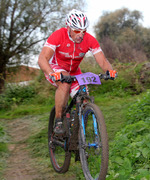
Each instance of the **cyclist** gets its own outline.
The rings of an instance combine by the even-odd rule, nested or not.
[[[64,133],[64,131],[61,118],[63,109],[67,104],[69,97],[69,93],[72,98],[75,95],[79,88],[78,82],[76,81],[71,84],[66,83],[62,83],[59,81],[57,81],[61,79],[61,73],[64,75],[76,75],[81,74],[81,71],[79,65],[85,55],[89,51],[91,51],[100,67],[101,67],[104,72],[108,71],[111,77],[115,77],[116,70],[115,72],[111,65],[105,57],[103,52],[97,40],[93,36],[86,32],[88,25],[88,20],[86,14],[78,10],[72,9],[68,14],[66,18],[66,27],[57,30],[50,35],[45,44],[39,56],[38,63],[43,72],[44,72],[47,79],[51,84],[57,87],[55,95],[55,113],[56,111],[55,118],[56,116],[54,132],[60,135]]]

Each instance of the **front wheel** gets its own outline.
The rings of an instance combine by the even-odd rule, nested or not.
[[[96,105],[92,103],[88,103],[85,107],[82,114],[82,118],[80,121],[80,133],[79,142],[80,158],[82,166],[82,167],[86,180],[95,180],[93,179],[100,180],[105,180],[107,172],[108,166],[108,139],[107,135],[106,128],[103,116],[100,110]]]
[[[68,139],[65,137],[58,138],[53,131],[54,124],[55,118],[55,107],[53,107],[51,111],[49,119],[48,132],[48,143],[49,153],[52,165],[56,172],[60,173],[64,173],[69,170],[68,169],[70,164],[71,155],[71,152],[68,151],[66,146],[68,142]]]

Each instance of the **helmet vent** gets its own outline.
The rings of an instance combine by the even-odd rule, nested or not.
[[[79,29],[86,29],[88,26],[88,21],[87,17],[83,12],[73,9],[67,16],[66,21],[67,25],[72,28]]]

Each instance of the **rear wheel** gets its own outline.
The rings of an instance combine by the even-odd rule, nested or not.
[[[91,103],[87,104],[82,114],[82,126],[80,126],[80,136],[79,140],[80,140],[79,146],[80,150],[80,158],[82,166],[82,167],[86,180],[95,180],[93,179],[101,180],[105,180],[107,172],[108,166],[108,140],[107,135],[106,128],[103,116],[99,108],[94,104]]]
[[[70,164],[71,154],[72,153],[67,150],[68,139],[64,137],[57,137],[53,131],[53,129],[55,122],[55,107],[53,107],[51,111],[49,119],[48,132],[48,143],[49,153],[52,165],[56,172],[60,173],[64,173],[69,170],[68,169]]]

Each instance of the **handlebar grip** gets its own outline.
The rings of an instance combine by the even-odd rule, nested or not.
[[[116,73],[115,78],[111,77],[109,76],[111,75],[106,74],[102,74],[100,73],[99,75],[100,79],[109,80],[107,79],[114,80],[117,76],[118,78],[118,75]]]
[[[73,76],[68,75],[70,76],[66,76],[62,74],[61,80],[60,80],[63,84],[63,82],[70,83],[71,83],[71,82],[76,80],[76,78],[77,77]]]
[[[110,79],[110,75],[104,74],[99,74],[100,79],[102,79],[106,80]]]

